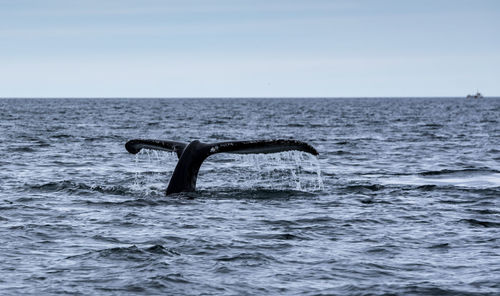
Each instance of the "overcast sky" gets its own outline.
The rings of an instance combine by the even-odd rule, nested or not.
[[[49,1],[0,0],[0,97],[300,97],[447,96],[463,96],[478,89],[488,96],[500,96],[500,1],[492,0],[409,1],[397,0],[263,1],[256,0],[144,1],[123,0],[119,1]]]

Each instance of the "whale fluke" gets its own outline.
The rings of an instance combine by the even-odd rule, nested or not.
[[[182,152],[187,145],[186,143],[177,142],[173,141],[151,140],[145,139],[135,139],[127,142],[125,145],[126,150],[130,153],[134,154],[138,153],[142,149],[146,149],[159,150],[171,152],[175,152],[180,159]]]
[[[299,141],[293,140],[287,140],[280,139],[276,140],[267,140],[245,141],[241,141],[223,142],[211,144],[211,148],[210,150],[211,154],[227,152],[226,153],[246,154],[257,153],[272,153],[288,151],[294,150],[301,151],[315,155],[318,155],[318,152],[312,146],[307,143]]]
[[[166,191],[166,195],[174,193],[194,191],[196,186],[197,175],[204,160],[211,155],[218,153],[251,154],[249,153],[274,153],[294,150],[309,153],[313,155],[318,155],[317,150],[307,143],[301,141],[280,139],[276,140],[235,141],[233,141],[207,144],[196,140],[188,144],[179,142],[141,139],[135,139],[127,142],[125,146],[128,152],[135,154],[144,148],[149,149],[168,151],[177,153],[179,160],[173,173]]]

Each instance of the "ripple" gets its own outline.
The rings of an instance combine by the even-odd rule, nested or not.
[[[198,198],[231,199],[239,199],[262,200],[274,200],[291,199],[295,197],[301,197],[299,198],[310,197],[314,197],[318,195],[317,193],[294,190],[265,189],[259,189],[259,188],[244,190],[246,189],[234,188],[224,188],[216,191],[206,190],[200,190],[196,193],[190,195],[193,197]]]
[[[140,248],[134,245],[127,247],[116,247],[92,251],[84,254],[67,257],[67,259],[84,258],[101,258],[115,260],[120,260],[145,261],[150,261],[155,259],[150,255],[156,255],[177,256],[180,254],[174,250],[170,250],[160,245],[156,245],[149,247],[144,248]]]
[[[435,244],[428,247],[431,249],[447,249],[451,247],[449,243],[438,243],[440,244]]]
[[[73,193],[83,195],[87,195],[92,192],[97,192],[116,195],[128,195],[133,193],[134,191],[130,188],[118,185],[100,186],[102,185],[91,185],[83,183],[79,183],[67,180],[57,181],[40,184],[25,184],[25,188],[29,189],[31,191],[54,192],[62,192]]]
[[[493,227],[500,227],[500,222],[494,222],[481,220],[473,219],[461,219],[460,222],[465,222],[473,226],[479,226],[488,228]]]
[[[435,171],[427,171],[419,173],[419,175],[424,176],[433,176],[452,175],[462,175],[467,176],[471,175],[482,174],[499,173],[500,171],[495,170],[488,168],[480,168],[478,169],[462,169],[454,170],[446,169]]]
[[[29,146],[13,147],[7,148],[7,152],[14,153],[18,152],[27,153],[35,152],[36,151],[31,145]]]
[[[309,239],[303,236],[296,235],[289,233],[279,233],[277,234],[248,234],[242,235],[243,237],[248,238],[263,240],[305,240]]]
[[[383,185],[377,184],[368,184],[364,185],[350,185],[343,188],[344,191],[349,192],[361,193],[364,192],[370,192],[383,190],[385,188]]]
[[[499,290],[498,246],[500,179],[498,148],[498,98],[472,101],[456,98],[372,98],[368,99],[210,99],[120,99],[0,100],[0,140],[4,145],[0,176],[0,287],[4,294],[184,295],[496,295]],[[244,156],[224,155],[210,159],[200,168],[199,191],[165,197],[164,191],[177,161],[175,154],[146,153],[133,158],[123,147],[125,140],[140,137],[188,141],[196,139],[209,142],[239,139],[292,138],[307,141],[319,150],[320,157],[311,159],[297,154]]]
[[[221,256],[215,259],[218,261],[229,262],[238,261],[242,261],[251,265],[254,264],[258,264],[260,265],[270,261],[276,261],[273,257],[259,252],[255,252],[251,253],[243,252],[245,253],[241,253],[234,255],[229,256],[227,255]]]

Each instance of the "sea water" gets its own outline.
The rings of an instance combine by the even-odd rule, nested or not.
[[[134,294],[163,295],[499,295],[500,285],[500,100],[491,98],[476,100],[460,98],[397,98],[303,99],[0,99],[0,295],[37,294],[120,295]],[[126,141],[135,137],[189,142],[196,139],[206,142],[265,139],[294,139],[308,142],[319,151],[319,158],[300,152],[289,152],[265,155],[243,155],[221,154],[209,157],[201,167],[196,192],[165,196],[164,192],[178,158],[173,153],[144,150],[135,157],[123,148]]]

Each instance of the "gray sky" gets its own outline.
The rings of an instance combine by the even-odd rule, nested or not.
[[[383,96],[463,96],[478,89],[488,96],[500,95],[500,1],[475,0],[353,1],[280,1],[203,0],[197,1],[57,1],[4,1],[0,0],[0,97],[283,97],[326,96],[330,97]]]

